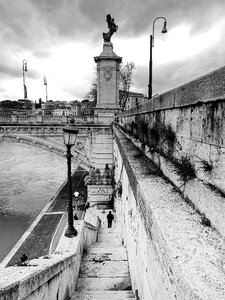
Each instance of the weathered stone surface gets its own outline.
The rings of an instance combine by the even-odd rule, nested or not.
[[[131,286],[128,262],[125,247],[118,242],[116,237],[117,235],[114,228],[106,228],[104,229],[100,229],[98,233],[98,241],[90,246],[82,258],[78,281],[77,282],[75,294],[73,295],[72,299],[122,299],[134,298],[131,291],[123,291],[126,290],[131,290]]]
[[[100,281],[99,278],[78,278],[78,280],[76,288],[77,291],[88,290],[93,291],[97,290],[102,291],[108,291],[113,290],[120,291],[125,290],[131,286],[130,277],[116,277],[112,279],[111,277],[106,278],[102,277]]]
[[[204,225],[200,215],[185,200],[163,176],[154,172],[152,165],[129,140],[115,129],[116,140],[115,151],[117,164],[115,172],[116,182],[122,178],[122,196],[116,200],[116,213],[117,225],[128,251],[129,265],[133,290],[137,289],[141,299],[152,299],[156,300],[173,299],[185,300],[189,299],[202,300],[210,299],[225,300],[225,274],[224,270],[225,248],[224,240],[214,228]],[[213,219],[216,224],[216,217],[220,214],[218,209]],[[190,181],[189,192],[195,186]],[[208,205],[214,205],[211,198]],[[203,197],[200,205],[204,205]]]
[[[114,261],[109,261],[105,260],[107,261],[82,262],[81,265],[79,277],[99,277],[97,278],[104,277],[122,277],[129,276],[128,263],[127,261],[118,261],[120,262]]]
[[[74,295],[71,299],[72,300],[92,300],[90,299],[97,300],[107,300],[105,299],[112,300],[118,300],[135,299],[135,298],[131,292],[125,291],[82,291],[84,292],[79,292]]]

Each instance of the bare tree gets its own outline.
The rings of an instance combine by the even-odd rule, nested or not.
[[[85,96],[85,98],[89,98],[88,99],[90,98],[97,102],[97,80],[95,77],[92,82],[91,87],[89,91]]]
[[[127,100],[129,96],[130,88],[133,83],[133,71],[135,68],[135,66],[134,62],[127,62],[125,65],[121,64],[120,68],[120,72],[119,95],[119,104],[123,111],[125,107]]]

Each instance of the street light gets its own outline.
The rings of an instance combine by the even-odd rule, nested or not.
[[[165,20],[164,21],[164,25],[162,29],[161,33],[167,33],[167,27],[166,29],[167,22],[165,18],[163,17],[157,17],[153,22],[153,26],[152,35],[150,35],[150,53],[149,70],[149,77],[148,94],[148,99],[151,99],[152,97],[152,68],[153,64],[152,59],[152,49],[154,46],[154,27],[156,20],[161,19]]]
[[[43,80],[44,80],[44,84],[46,87],[46,103],[48,101],[48,97],[47,84],[47,79],[44,75]]]
[[[74,125],[71,125],[64,128],[63,127],[64,138],[64,142],[67,147],[67,151],[66,158],[67,156],[68,174],[68,225],[64,235],[67,237],[72,237],[77,235],[77,232],[73,224],[73,214],[72,195],[72,187],[71,168],[71,159],[73,155],[71,153],[71,147],[75,144],[78,133],[78,131]]]
[[[25,72],[26,72],[28,71],[27,66],[27,61],[24,59],[22,63],[23,77],[23,81],[24,95],[24,100],[27,99],[27,88],[25,84]]]

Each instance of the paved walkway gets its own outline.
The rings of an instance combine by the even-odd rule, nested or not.
[[[25,239],[21,241],[19,246],[14,249],[17,249],[10,259],[6,266],[12,266],[20,262],[20,257],[24,254],[28,257],[28,261],[29,260],[43,256],[49,254],[49,250],[52,238],[63,215],[67,208],[68,190],[68,181],[60,190],[55,199],[47,210],[43,214],[38,222]],[[88,172],[80,167],[79,166],[72,176],[72,188],[73,192],[77,191],[81,194],[85,190],[84,199],[84,203],[86,200],[86,191],[84,179]],[[78,216],[80,217],[83,213],[79,211]]]
[[[71,299],[72,300],[85,300],[89,299],[108,300],[114,300],[135,299],[131,289],[131,285],[127,255],[125,247],[119,243],[118,239],[117,239],[113,228],[104,228],[98,230],[98,238],[96,243],[92,244],[82,258],[78,281],[75,292]]]

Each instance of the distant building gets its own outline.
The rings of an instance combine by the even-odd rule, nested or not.
[[[54,109],[51,111],[53,116],[67,116],[71,115],[71,109],[69,108],[58,108]]]
[[[71,105],[71,114],[74,116],[80,116],[81,114],[81,102],[80,102],[77,100],[73,101],[70,105]]]
[[[85,99],[81,101],[81,115],[86,116],[84,115],[89,115],[89,116],[94,114],[94,109],[96,105],[96,101],[95,100],[91,101],[90,101],[86,99]]]
[[[27,99],[18,99],[18,103],[22,104],[22,107],[25,109],[32,109],[32,101]]]
[[[125,110],[129,110],[142,104],[147,100],[144,95],[145,94],[133,92],[129,92],[129,95],[125,106]]]

